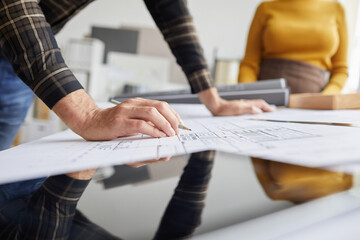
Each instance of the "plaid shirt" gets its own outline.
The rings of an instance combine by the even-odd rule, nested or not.
[[[54,36],[72,17],[93,0],[41,0],[38,4],[38,0],[1,0],[0,5],[0,43],[1,53],[13,66],[17,75],[51,108],[62,98],[68,94],[82,87],[65,63]],[[144,0],[146,5],[172,51],[187,77],[193,94],[212,87],[212,79],[203,55],[194,27],[193,22],[184,0]]]

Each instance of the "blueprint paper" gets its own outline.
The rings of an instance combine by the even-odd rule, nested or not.
[[[193,130],[191,131],[182,130],[178,136],[163,138],[153,138],[143,135],[116,139],[112,141],[92,142],[87,142],[69,130],[46,137],[42,139],[0,152],[0,183],[2,183],[58,174],[99,167],[121,164],[137,161],[149,160],[207,150],[217,150],[257,157],[300,165],[321,167],[330,166],[346,163],[353,163],[360,162],[360,149],[358,145],[360,134],[360,128],[320,125],[266,122],[247,120],[250,115],[234,117],[205,117],[185,120],[185,125]],[[266,118],[266,113],[261,116]]]

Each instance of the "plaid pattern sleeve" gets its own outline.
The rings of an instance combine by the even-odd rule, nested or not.
[[[81,196],[89,183],[89,180],[76,180],[66,176],[67,175],[61,175],[57,176],[54,176],[47,179],[42,186],[32,197],[30,201],[25,220],[21,221],[22,229],[18,234],[21,235],[21,239],[68,239],[70,234],[77,204]]]
[[[213,86],[212,78],[206,62],[203,55],[203,51],[200,45],[194,26],[192,18],[188,10],[185,0],[144,0],[147,7],[168,44],[177,60],[177,63],[181,66],[187,77],[193,93],[197,93],[203,90],[205,90]]]
[[[74,218],[76,218],[76,207],[79,200],[90,180],[76,180],[64,175],[59,175],[48,178],[43,184],[30,198],[21,198],[8,202],[2,210],[0,207],[0,239],[8,240],[13,239],[57,239],[62,240],[75,238],[68,238],[72,234],[74,223]]]
[[[0,3],[0,42],[1,54],[12,64],[17,75],[51,108],[62,98],[73,91],[83,88],[66,65],[57,44],[50,26],[46,20],[37,0],[2,0]]]
[[[58,33],[69,20],[90,3],[94,0],[68,0],[64,1],[54,0],[40,0],[39,4],[45,16],[46,20],[51,26],[52,30],[54,34]]]
[[[93,239],[120,240],[120,238],[113,235],[100,226],[91,221],[76,208],[78,202],[86,188],[90,180],[77,180],[63,175],[49,177],[33,195],[13,200],[0,206],[0,240],[7,240],[19,239],[26,240],[54,239],[59,240],[76,240]]]
[[[199,225],[200,225],[202,212],[205,206],[205,202],[210,179],[215,157],[215,151],[204,151],[206,152],[195,153],[191,154],[189,161],[184,170],[179,182],[167,207],[163,215],[158,229],[154,238],[154,240],[167,239],[189,239]]]

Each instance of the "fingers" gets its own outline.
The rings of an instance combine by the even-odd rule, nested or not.
[[[261,99],[258,99],[254,100],[240,100],[239,110],[239,114],[259,114],[263,112],[271,112],[275,111],[268,103]]]
[[[249,102],[254,103],[254,105],[260,109],[265,112],[274,112],[275,110],[274,108],[270,106],[267,102],[262,99],[257,99],[255,100],[248,100]]]
[[[246,103],[242,103],[238,105],[237,108],[236,114],[238,115],[249,114],[259,114],[263,112],[260,108],[255,105],[250,104]]]
[[[179,127],[178,129],[179,124],[183,124],[182,125],[184,124],[181,118],[180,119],[180,115],[170,106],[169,106],[171,111],[172,111],[176,118],[177,118],[178,122],[177,126],[176,124],[176,130],[177,128],[176,132],[179,133]]]
[[[134,98],[126,101],[127,103],[132,105],[135,106],[141,106],[146,107],[144,106],[152,107],[156,108],[156,109],[170,124],[170,125],[177,135],[179,132],[178,126],[182,121],[180,117],[176,112],[168,103],[160,101],[155,100],[138,98]],[[156,122],[152,122],[155,124],[156,126]]]
[[[126,127],[126,131],[130,132],[131,133],[140,133],[154,137],[158,138],[167,136],[164,132],[153,126],[147,122],[143,120],[131,119],[132,120],[128,120],[127,124],[123,127]]]
[[[178,125],[179,125],[181,121],[180,118],[176,112],[172,108],[168,103],[156,101],[156,102],[152,103],[156,106],[156,108],[160,113],[163,117],[164,116],[174,130],[177,135],[179,132]]]
[[[133,109],[129,117],[133,119],[139,119],[151,122],[154,126],[155,127],[159,129],[165,133],[169,136],[173,136],[177,134],[167,119],[154,107],[149,107],[145,106],[147,107],[133,107]]]
[[[93,175],[94,175],[97,170],[98,169],[89,169],[91,170],[87,170],[76,172],[65,174],[69,177],[74,178],[72,179],[83,180],[87,180],[91,179]]]
[[[262,99],[250,100],[246,100],[242,100],[224,101],[222,105],[219,109],[219,111],[215,112],[214,115],[223,116],[233,115],[252,114],[258,114],[264,112],[271,112],[276,111],[270,105],[263,100]]]
[[[80,134],[83,138],[90,141],[95,140],[111,140],[118,137],[131,136],[140,133],[156,137],[174,136],[179,132],[178,127],[181,120],[178,114],[167,103],[159,101],[137,98],[133,99],[130,99],[110,108],[93,111],[88,115],[83,127],[86,131],[82,131]]]
[[[248,109],[248,113],[253,114],[259,114],[263,112],[262,109],[259,108],[259,107],[252,105],[254,106],[249,106]]]
[[[131,163],[126,164],[126,165],[136,168],[146,165],[155,163],[162,162],[170,160],[171,156],[167,157],[166,157],[153,160],[143,161],[139,162]]]

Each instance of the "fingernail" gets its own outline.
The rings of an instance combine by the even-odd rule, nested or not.
[[[162,131],[160,131],[160,136],[163,137],[167,137],[167,135]]]
[[[262,113],[262,110],[260,108],[254,107],[253,110],[254,113],[257,114]]]
[[[176,133],[172,127],[170,131],[171,131],[171,136],[175,136],[176,134]]]
[[[172,129],[174,129],[177,135],[178,133],[179,135],[179,128],[180,122],[179,125]]]

